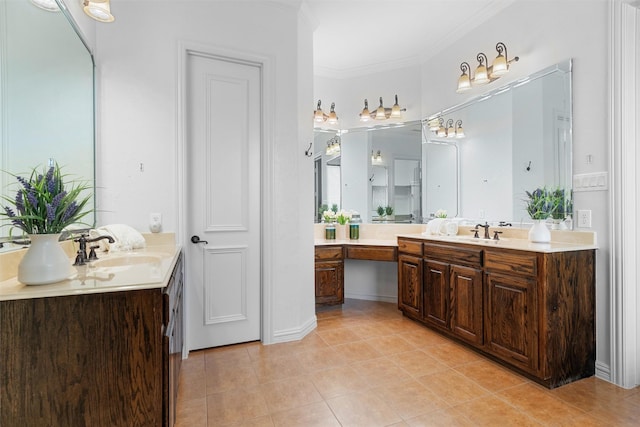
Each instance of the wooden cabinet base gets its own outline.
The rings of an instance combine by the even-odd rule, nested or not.
[[[170,356],[166,348],[164,335],[169,319],[165,317],[165,288],[7,301],[0,301],[0,424],[8,426],[161,426],[172,425],[170,405],[174,403],[168,391],[177,379],[179,367],[174,361],[173,378],[168,378]],[[182,286],[182,279],[174,274],[176,285]],[[174,323],[181,328],[182,322],[176,319]]]
[[[487,356],[549,388],[553,388],[595,374],[595,250],[585,250],[549,253],[490,248],[461,244],[426,243],[416,239],[400,238],[398,244],[400,249],[398,266],[399,308],[405,315]],[[414,303],[414,296],[422,294],[421,304]],[[423,262],[422,269],[415,267],[421,258]]]

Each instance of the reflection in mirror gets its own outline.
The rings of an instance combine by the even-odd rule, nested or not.
[[[465,137],[455,141],[459,148],[460,162],[459,217],[472,220],[507,221],[517,224],[532,222],[525,210],[525,191],[532,191],[539,187],[562,188],[570,193],[572,182],[571,107],[571,61],[568,60],[465,103],[429,116],[425,121],[426,139],[430,142],[449,142],[449,138],[438,137],[434,132],[428,132],[427,122],[436,117],[463,121]],[[439,207],[429,205],[433,189],[427,177],[427,200],[428,212]]]
[[[316,207],[320,209],[324,206],[330,207],[335,203],[339,209],[359,212],[363,222],[379,221],[408,222],[420,222],[422,218],[422,194],[421,179],[422,157],[422,142],[421,123],[417,121],[399,125],[352,129],[340,131],[340,155],[326,156],[327,141],[336,136],[336,131],[315,129],[315,145],[318,149],[325,148],[323,153],[318,152],[316,159]],[[330,181],[327,177],[331,164],[339,164],[339,168],[334,168],[341,176]],[[380,207],[393,209],[393,214],[378,215],[377,209]],[[316,222],[321,220],[316,213]]]
[[[314,194],[315,206],[315,222],[321,222],[322,214],[325,211],[331,209],[337,210],[341,204],[340,181],[341,162],[340,137],[337,131],[333,130],[328,130],[316,129],[314,135],[314,147],[316,147],[316,155],[314,160],[315,188]]]
[[[448,217],[456,217],[458,209],[458,147],[456,142],[440,142],[428,141],[423,146],[425,165],[424,169],[425,171],[423,183],[425,195],[425,206],[426,220],[433,218],[438,210],[446,210]]]
[[[92,56],[81,39],[67,11],[62,12],[51,12],[35,7],[32,2],[23,0],[0,0],[0,117],[0,144],[1,150],[0,169],[10,173],[25,175],[35,167],[43,168],[57,161],[68,180],[78,180],[94,186],[94,66]],[[0,173],[0,195],[15,196],[14,178],[8,173]],[[82,220],[93,226],[95,214],[90,214]],[[9,234],[9,227],[3,226],[0,230],[0,239]],[[93,210],[95,203],[91,200],[89,209]],[[4,216],[0,221],[5,224]]]

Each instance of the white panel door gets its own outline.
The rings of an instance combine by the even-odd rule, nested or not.
[[[187,229],[192,241],[187,243],[187,295],[188,340],[189,350],[232,344],[260,339],[261,268],[260,263],[260,167],[261,109],[261,71],[258,66],[189,52],[187,63],[187,112],[188,188]]]

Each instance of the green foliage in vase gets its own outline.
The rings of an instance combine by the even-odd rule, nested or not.
[[[386,206],[385,209],[385,214],[388,216],[393,215],[394,211],[393,207],[389,206]]]
[[[28,179],[12,174],[20,184],[13,199],[6,196],[2,199],[9,204],[4,206],[0,214],[9,218],[10,224],[5,224],[19,229],[28,234],[56,234],[62,232],[64,228],[79,221],[91,211],[84,209],[91,198],[90,194],[83,197],[82,193],[91,188],[85,184],[71,182],[70,186],[65,187],[64,178],[57,164],[39,173],[37,167],[33,169]]]
[[[385,208],[382,206],[378,206],[377,211],[377,212],[379,216],[383,216],[385,213]]]

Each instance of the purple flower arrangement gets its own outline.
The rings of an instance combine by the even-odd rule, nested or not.
[[[66,227],[77,222],[91,211],[84,209],[91,197],[90,195],[80,197],[81,193],[90,188],[89,186],[75,184],[66,190],[60,168],[57,164],[40,173],[34,168],[29,179],[14,175],[20,185],[14,199],[7,197],[2,198],[12,206],[4,205],[0,214],[8,218],[10,225],[28,234],[53,234],[60,233]]]

